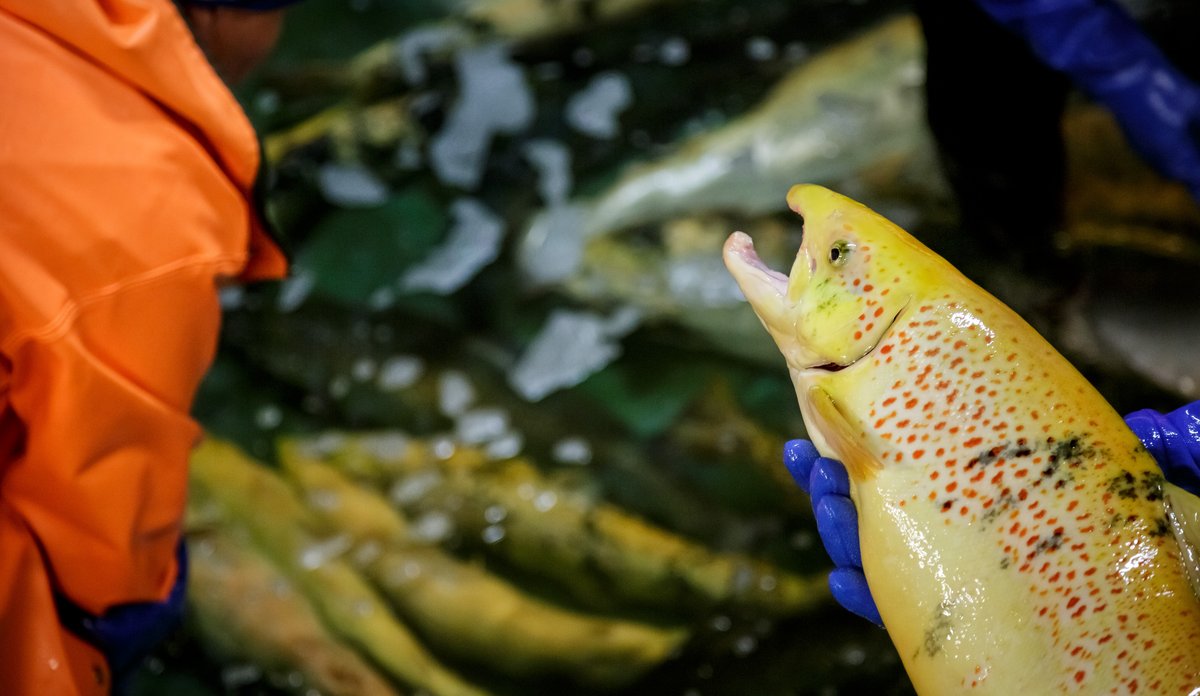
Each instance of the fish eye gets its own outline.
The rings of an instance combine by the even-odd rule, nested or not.
[[[856,245],[846,240],[838,240],[831,245],[829,252],[829,260],[832,265],[836,267],[840,267],[845,265],[849,259],[851,253]]]

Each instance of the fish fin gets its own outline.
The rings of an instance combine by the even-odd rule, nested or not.
[[[880,463],[864,446],[865,429],[856,425],[839,407],[831,395],[819,386],[813,386],[808,391],[808,399],[817,416],[817,429],[827,445],[846,467],[852,480],[863,481],[873,478],[881,467]]]
[[[1164,482],[1164,494],[1168,503],[1168,518],[1175,536],[1180,546],[1181,556],[1193,592],[1200,598],[1200,498],[1193,494],[1169,482]]]

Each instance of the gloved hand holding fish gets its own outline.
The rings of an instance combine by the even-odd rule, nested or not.
[[[725,263],[786,359],[808,432],[820,454],[844,462],[857,518],[862,567],[882,620],[919,694],[956,693],[968,688],[981,693],[1192,693],[1200,687],[1200,601],[1196,598],[1198,498],[1168,482],[1139,438],[1083,377],[1024,321],[898,227],[856,202],[817,186],[796,186],[787,195],[789,206],[805,218],[804,239],[789,278],[763,266],[747,236],[736,233],[725,243]]]
[[[857,513],[849,496],[849,480],[844,466],[838,461],[820,456],[809,440],[797,439],[785,443],[783,457],[785,465],[800,488],[810,495],[819,536],[836,567],[828,577],[832,595],[844,608],[879,625],[883,624],[863,572],[858,537]],[[1200,400],[1165,414],[1145,409],[1126,415],[1125,421],[1160,465],[1167,480],[1193,493],[1200,491]]]

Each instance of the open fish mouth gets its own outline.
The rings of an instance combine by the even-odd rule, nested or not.
[[[874,343],[857,357],[845,363],[824,360],[798,341],[787,329],[796,324],[792,312],[794,304],[789,297],[789,276],[768,267],[759,257],[749,236],[741,232],[733,232],[726,242],[723,253],[726,265],[759,318],[783,349],[780,339],[792,344],[790,352],[795,361],[790,363],[802,371],[814,370],[826,372],[836,372],[850,367],[872,353],[890,332],[908,306],[906,301],[882,330]],[[796,263],[803,263],[804,259],[798,258]]]

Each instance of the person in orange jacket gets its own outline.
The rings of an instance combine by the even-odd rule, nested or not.
[[[185,569],[181,538],[189,453],[201,432],[188,413],[199,382],[214,356],[220,317],[217,290],[222,283],[283,276],[287,261],[265,229],[251,194],[260,164],[259,145],[249,121],[225,84],[243,77],[269,52],[279,32],[283,1],[242,0],[0,0],[0,376],[0,693],[10,696],[109,693],[123,671],[131,671],[153,639],[168,632],[180,615]]]

